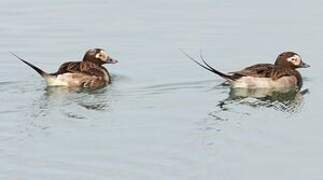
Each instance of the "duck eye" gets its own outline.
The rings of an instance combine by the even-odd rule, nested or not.
[[[293,57],[292,62],[294,65],[299,65],[300,64],[300,60],[296,58],[294,58]]]
[[[95,55],[95,58],[99,59],[103,58],[101,56],[103,55],[99,53]]]

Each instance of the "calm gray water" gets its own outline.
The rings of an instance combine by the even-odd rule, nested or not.
[[[318,0],[308,1],[285,1],[273,0],[265,2],[254,0],[239,1],[227,0],[189,0],[165,1],[83,0],[78,1],[66,0],[49,1],[33,0],[25,1],[12,0],[0,2],[0,95],[0,179],[13,180],[63,180],[111,179],[116,180],[189,180],[230,180],[234,179],[249,180],[270,179],[316,180],[323,179],[323,134],[322,104],[322,94],[323,86],[320,80],[323,66],[323,20],[323,2]],[[230,99],[230,87],[218,85],[224,80],[200,68],[185,57],[178,49],[182,49],[198,59],[200,48],[210,64],[224,71],[232,71],[251,64],[262,62],[272,62],[281,51],[290,50],[297,51],[312,68],[300,70],[305,80],[303,89],[307,89],[309,93],[299,94],[288,100],[246,98]],[[12,51],[25,58],[47,71],[52,72],[65,60],[80,59],[86,50],[95,47],[105,48],[120,64],[107,66],[114,78],[112,86],[93,92],[75,92],[60,88],[47,88],[40,76],[7,52]]]

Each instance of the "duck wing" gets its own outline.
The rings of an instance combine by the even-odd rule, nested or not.
[[[81,71],[80,67],[81,63],[80,61],[72,61],[64,63],[58,68],[58,69],[56,73],[52,73],[56,75],[66,73],[74,73],[81,72]]]
[[[295,75],[296,71],[289,69],[276,66],[272,64],[255,64],[257,65],[250,66],[239,71],[229,73],[232,74],[232,76],[237,78],[237,79],[244,76],[248,76],[262,78],[271,78],[274,80],[278,79],[284,76],[291,76]]]

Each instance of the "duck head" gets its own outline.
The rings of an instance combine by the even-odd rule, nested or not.
[[[307,64],[302,60],[301,56],[294,52],[288,51],[289,52],[284,52],[280,54],[277,58],[275,62],[275,65],[281,66],[293,69],[302,68],[307,68],[311,66]]]
[[[92,49],[89,49],[85,54],[83,58],[83,61],[89,61],[99,65],[108,64],[114,64],[118,62],[118,61],[110,57],[106,51],[100,48],[96,48]]]

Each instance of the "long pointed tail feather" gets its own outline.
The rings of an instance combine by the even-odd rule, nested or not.
[[[43,77],[46,79],[49,75],[50,76],[49,74],[39,68],[25,60],[20,57],[12,52],[8,52],[11,54],[27,65],[33,69],[37,72]]]
[[[234,78],[231,76],[227,74],[221,72],[215,69],[208,64],[205,59],[202,55],[202,53],[200,53],[200,59],[202,60],[203,64],[199,62],[185,52],[186,51],[181,50],[182,53],[191,60],[197,64],[201,67],[209,71],[214,73],[227,80],[234,81]]]

